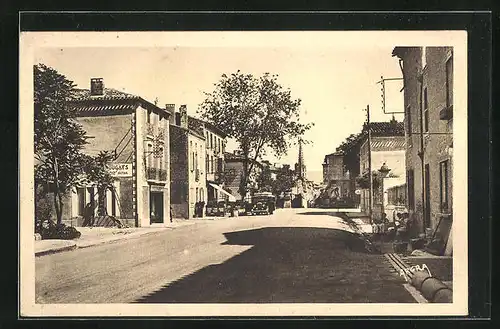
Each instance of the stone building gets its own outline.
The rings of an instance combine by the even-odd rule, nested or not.
[[[371,170],[376,173],[385,164],[390,170],[389,175],[380,180],[380,188],[373,188],[373,205],[372,212],[373,218],[380,218],[382,213],[385,212],[389,218],[393,218],[392,208],[386,208],[388,204],[387,193],[388,188],[404,183],[406,178],[405,165],[405,152],[406,146],[404,127],[404,122],[398,122],[393,119],[391,122],[374,122],[370,123],[371,131],[371,147],[369,147],[367,134],[362,135],[359,153],[360,174],[364,176],[368,176],[369,170],[369,151],[371,148]],[[360,208],[364,212],[369,213],[369,188],[361,188]]]
[[[203,127],[188,118],[186,105],[181,105],[179,111],[175,113],[170,122],[170,153],[171,163],[170,167],[171,185],[171,200],[172,214],[174,218],[192,219],[195,215],[195,206],[197,202],[207,202],[207,192],[206,183],[207,179],[205,167],[206,160],[206,139]]]
[[[331,154],[325,155],[323,164],[323,182],[327,187],[328,189],[332,189],[334,196],[338,198],[351,196],[351,184],[350,175],[344,162],[344,153],[336,152]]]
[[[226,140],[227,134],[222,130],[209,122],[189,116],[188,119],[192,124],[203,129],[205,138],[205,165],[206,179],[207,201],[218,201],[233,197],[224,190],[225,184],[223,176],[225,164],[224,155],[226,144]]]
[[[452,225],[452,181],[453,163],[452,159],[453,139],[453,47],[395,47],[392,54],[399,59],[403,74],[404,84],[405,124],[407,146],[406,153],[407,187],[407,204],[410,215],[414,223],[414,234],[423,233],[432,234],[437,232],[437,237],[442,240],[439,252],[451,253],[451,239],[448,234]]]
[[[244,174],[244,164],[245,160],[243,155],[236,149],[233,153],[227,152],[224,153],[225,165],[225,169],[224,173],[225,179],[225,187],[231,195],[235,197],[237,201],[238,200],[242,200],[243,196],[240,192],[240,187]],[[251,190],[258,190],[257,179],[262,172],[263,166],[259,161],[255,161],[252,170],[250,174],[248,188]],[[247,160],[249,165],[252,160]]]
[[[77,98],[68,105],[76,111],[77,119],[90,138],[83,152],[95,156],[101,151],[111,151],[115,154],[111,169],[116,179],[113,191],[107,191],[105,199],[106,211],[128,225],[140,227],[169,222],[170,195],[168,183],[170,179],[169,168],[170,159],[169,152],[169,119],[172,113],[167,109],[163,109],[140,97],[105,87],[102,78],[93,78],[89,89],[77,89]],[[84,207],[88,203],[93,204],[97,215],[97,191],[93,185],[79,187],[72,194],[67,218],[71,217],[73,226],[80,225]]]

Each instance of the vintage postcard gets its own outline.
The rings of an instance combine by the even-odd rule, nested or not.
[[[20,317],[217,316],[415,316],[468,315],[467,234],[467,35],[465,31],[291,31],[283,32],[20,32]]]

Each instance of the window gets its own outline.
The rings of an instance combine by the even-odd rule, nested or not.
[[[210,147],[212,150],[213,146],[213,136],[210,132]]]
[[[425,87],[423,92],[424,104],[423,102],[424,112],[424,131],[427,132],[429,131],[429,119],[428,102],[428,98],[427,87]]]
[[[159,164],[158,168],[161,169],[163,169],[163,160],[164,152],[163,147],[160,147],[159,152],[160,153],[159,158]]]
[[[153,148],[152,144],[148,143],[147,146],[147,166],[150,167],[152,166]]]
[[[207,155],[205,160],[206,164],[206,169],[205,169],[207,173],[211,172],[208,170],[210,169],[209,166],[209,156]]]
[[[195,193],[196,198],[196,202],[200,201],[199,198],[199,189],[197,186]]]
[[[190,141],[190,145],[191,157],[191,171],[194,171],[195,160],[194,156],[193,145],[192,141]]]
[[[449,107],[453,105],[453,58],[451,57],[447,60],[446,65],[446,103],[447,107]]]
[[[86,193],[85,188],[77,188],[78,207],[78,214],[79,216],[83,216],[84,214],[84,209],[86,205]]]
[[[151,123],[152,111],[148,109],[147,112],[147,123]]]
[[[415,170],[411,169],[407,171],[407,184],[408,194],[407,192],[408,198],[408,206],[409,210],[414,210],[415,208],[414,189],[414,171]]]
[[[199,169],[198,162],[198,146],[196,142],[195,145],[195,150],[194,148],[195,156],[195,162],[194,167],[197,171]]]
[[[447,213],[449,209],[448,190],[448,166],[449,160],[444,160],[446,161],[440,162],[440,207],[441,213]]]

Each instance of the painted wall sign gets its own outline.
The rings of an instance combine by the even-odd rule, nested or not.
[[[410,277],[413,272],[420,271],[427,271],[430,277],[432,277],[432,275],[429,269],[426,264],[421,265],[423,266],[415,265],[409,268],[401,269],[399,274],[404,277],[407,282],[409,282],[411,281]]]
[[[153,192],[164,192],[165,186],[163,185],[150,185],[150,190]]]
[[[109,168],[110,172],[113,177],[131,177],[132,175],[132,164],[130,163],[111,163],[113,164],[109,164]]]

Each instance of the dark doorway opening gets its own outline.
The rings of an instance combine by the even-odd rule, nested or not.
[[[150,192],[150,223],[163,223],[163,192]]]

